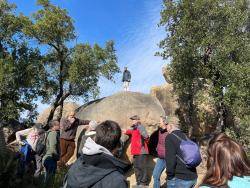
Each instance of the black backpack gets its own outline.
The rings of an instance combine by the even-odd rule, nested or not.
[[[37,155],[42,156],[45,152],[46,148],[46,144],[47,138],[49,133],[45,131],[44,132],[40,134],[36,144],[35,149],[36,154],[39,154]]]

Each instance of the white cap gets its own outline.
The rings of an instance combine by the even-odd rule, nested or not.
[[[95,130],[98,125],[96,121],[95,120],[91,120],[89,123],[90,128],[91,130]]]

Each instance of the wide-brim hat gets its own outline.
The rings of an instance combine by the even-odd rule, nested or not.
[[[140,120],[140,117],[137,115],[135,115],[129,118],[132,120]]]

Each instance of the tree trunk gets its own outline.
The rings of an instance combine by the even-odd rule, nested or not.
[[[5,156],[6,152],[7,154],[6,144],[4,136],[3,128],[1,126],[0,129],[0,155]]]
[[[63,104],[62,106],[64,99],[62,99],[64,91],[63,89],[64,83],[63,78],[64,74],[63,76],[63,70],[64,64],[63,53],[58,49],[60,48],[56,48],[58,54],[58,58],[60,63],[58,79],[59,79],[59,92],[53,105],[51,110],[47,121],[47,126],[50,120],[51,121],[53,119],[56,108],[57,108],[60,104],[62,108],[61,111],[63,110]],[[59,114],[59,121],[61,117]]]
[[[195,109],[195,107],[193,103],[193,97],[194,96],[190,95],[190,99],[188,101],[188,105],[187,103],[188,109],[188,113],[187,111],[188,117],[188,121],[189,131],[188,136],[190,137],[194,137],[198,135],[197,132],[198,134],[198,127],[199,127],[197,123],[197,119]]]
[[[61,120],[63,112],[63,102],[64,102],[63,100],[60,104],[59,111],[57,118],[59,121]]]
[[[49,115],[47,121],[47,126],[50,120],[51,121],[53,119],[56,108],[60,105],[63,104],[64,100],[70,95],[70,92],[69,92],[65,93],[65,94],[61,96],[62,95],[58,95],[55,102],[54,102]],[[62,109],[63,111],[63,108]],[[60,117],[61,119],[61,116]]]

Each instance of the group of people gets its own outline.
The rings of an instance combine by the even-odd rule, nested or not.
[[[45,183],[50,182],[55,174],[57,167],[63,168],[65,165],[68,170],[63,183],[63,188],[89,187],[98,188],[104,187],[121,188],[128,188],[128,183],[124,175],[129,171],[131,165],[118,158],[122,144],[121,139],[122,134],[129,135],[131,143],[130,146],[136,180],[136,187],[148,187],[150,182],[148,163],[149,157],[149,142],[150,138],[138,115],[130,117],[132,125],[128,130],[122,130],[117,122],[109,120],[100,123],[93,121],[85,120],[81,120],[75,117],[75,113],[71,112],[66,118],[60,121],[54,120],[49,123],[49,130],[44,132],[39,124],[30,129],[17,132],[16,135],[18,141],[25,149],[26,163],[28,157],[27,153],[30,153],[31,158],[35,159],[36,169],[34,176],[37,177],[45,170]],[[166,183],[168,188],[181,188],[200,187],[204,188],[211,187],[224,187],[241,188],[250,187],[250,163],[242,146],[223,133],[214,136],[210,141],[208,147],[208,151],[207,172],[201,184],[197,184],[197,175],[196,166],[200,163],[199,159],[193,159],[197,163],[187,162],[186,158],[193,158],[198,151],[195,150],[196,144],[190,140],[179,128],[179,123],[178,118],[174,116],[166,117],[161,116],[158,132],[158,139],[156,148],[158,157],[153,172],[154,188],[159,188],[163,182],[160,182],[161,175],[166,169],[167,178]],[[20,137],[27,135],[25,141]],[[21,163],[21,167],[25,167],[25,163]],[[82,124],[82,129],[77,128]],[[185,147],[189,154],[185,153]],[[75,137],[79,137],[77,141]]]

